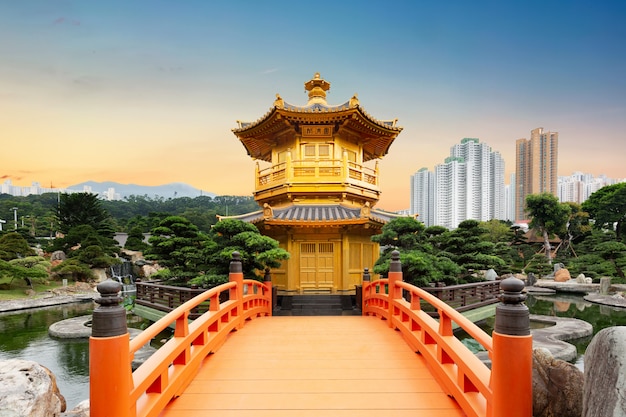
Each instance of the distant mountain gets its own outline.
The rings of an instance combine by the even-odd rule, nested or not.
[[[112,188],[116,194],[123,198],[131,195],[140,196],[146,196],[150,198],[160,197],[167,198],[193,197],[204,196],[215,197],[215,193],[206,192],[195,188],[187,184],[181,183],[173,183],[156,186],[146,186],[134,184],[124,184],[113,182],[101,182],[89,181],[67,187],[69,189],[79,191],[83,191],[86,187],[90,187],[91,192],[101,194],[107,192]]]

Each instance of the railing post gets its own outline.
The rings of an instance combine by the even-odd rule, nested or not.
[[[92,328],[92,333],[89,344],[90,406],[90,417],[135,417],[135,406],[130,404],[130,394],[132,375],[129,345],[129,335],[126,323],[126,311],[120,304],[122,298],[118,295],[121,288],[121,283],[109,279],[99,284],[96,288],[102,297],[94,301],[100,305],[93,311]]]
[[[243,325],[242,316],[243,318],[243,274],[242,269],[241,256],[239,252],[235,251],[232,255],[231,261],[229,267],[229,281],[238,283],[234,289],[230,289],[229,294],[229,299],[237,302],[236,314],[238,317],[238,321],[236,328],[240,329]]]
[[[501,303],[496,307],[496,314],[494,330],[492,334],[493,348],[491,380],[491,386],[493,393],[493,402],[490,412],[488,409],[488,416],[495,417],[503,416],[512,417],[532,417],[532,338],[530,330],[529,310],[523,302],[527,297],[521,293],[525,284],[520,280],[512,277],[501,281],[500,286],[503,292],[500,296]]]
[[[402,288],[397,287],[396,283],[403,281],[402,268],[400,260],[400,254],[398,250],[394,250],[391,255],[391,259],[388,277],[389,316],[388,322],[390,327],[394,328],[393,321],[393,317],[394,309],[393,300],[402,298]]]
[[[275,290],[272,285],[271,275],[269,267],[266,267],[264,275],[264,282],[266,294],[264,294],[268,297],[269,309],[269,316],[273,316],[273,310],[275,298],[274,294]]]

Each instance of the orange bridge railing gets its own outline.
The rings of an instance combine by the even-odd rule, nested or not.
[[[125,309],[120,306],[120,283],[110,280],[97,285],[102,297],[96,301],[101,305],[93,313],[92,336],[90,340],[90,412],[92,417],[156,417],[172,398],[180,395],[196,374],[203,360],[222,345],[231,331],[242,328],[247,320],[272,314],[272,283],[243,279],[239,254],[234,252],[231,263],[230,282],[209,290],[184,303],[130,341],[126,325]],[[530,335],[528,309],[523,304],[522,281],[512,278],[503,280],[500,285],[503,290],[500,303],[496,308],[496,320],[493,335],[489,336],[454,309],[424,290],[403,282],[398,251],[393,253],[388,278],[371,282],[363,280],[363,315],[376,316],[386,320],[391,328],[400,331],[409,345],[426,359],[430,370],[449,395],[455,399],[468,417],[531,417],[532,411],[532,339]],[[174,336],[133,373],[130,366],[134,353],[174,322]],[[492,364],[491,370],[453,335],[452,323],[456,323],[488,351]],[[190,310],[208,301],[210,310],[190,323]],[[421,308],[422,299],[437,309],[439,318],[435,319]],[[219,296],[227,291],[230,300],[220,303]],[[401,297],[403,292],[410,294],[410,302]]]
[[[253,280],[243,280],[240,257],[236,251],[231,262],[230,282],[208,290],[179,306],[130,341],[126,325],[125,309],[118,304],[122,300],[118,296],[120,284],[111,280],[98,284],[98,290],[102,296],[97,302],[101,305],[93,312],[92,336],[90,340],[90,416],[95,417],[156,417],[173,397],[179,396],[195,375],[203,360],[222,345],[231,331],[242,328],[247,320],[261,316],[272,315],[272,293],[271,282],[260,282]],[[134,354],[172,323],[176,323],[173,337],[132,373],[130,365]],[[190,323],[189,317],[190,311],[209,301],[209,311]],[[220,303],[219,299],[222,292],[229,292],[229,301]]]
[[[455,398],[468,417],[532,417],[532,338],[530,334],[528,309],[522,303],[525,297],[520,293],[524,287],[523,282],[514,278],[504,279],[500,285],[504,292],[501,297],[502,302],[496,308],[496,321],[493,335],[489,336],[472,322],[446,303],[424,290],[404,282],[398,251],[393,252],[388,279],[363,282],[362,314],[377,316],[388,321],[390,327],[401,332],[409,346],[424,357],[431,371],[452,398]],[[453,335],[452,323],[456,323],[488,351],[492,364],[490,369]],[[439,318],[435,319],[421,308],[421,300],[425,301],[437,310]],[[410,303],[402,297],[403,291],[410,294]]]

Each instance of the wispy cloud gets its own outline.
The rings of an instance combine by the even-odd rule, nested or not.
[[[276,72],[280,69],[277,68],[270,68],[272,69],[268,69],[262,72],[264,74],[268,74]]]
[[[67,25],[78,26],[81,24],[80,21],[63,17],[56,18],[53,22],[54,25],[63,25],[63,24]]]

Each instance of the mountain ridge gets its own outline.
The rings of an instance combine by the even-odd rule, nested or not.
[[[130,184],[124,184],[111,181],[98,182],[96,181],[88,181],[69,186],[67,189],[78,191],[82,191],[87,187],[91,188],[91,192],[102,194],[108,192],[109,189],[114,189],[114,192],[122,197],[127,197],[132,195],[139,196],[171,198],[208,196],[214,198],[216,194],[198,189],[188,184],[176,182],[154,186],[150,186],[128,183]]]

